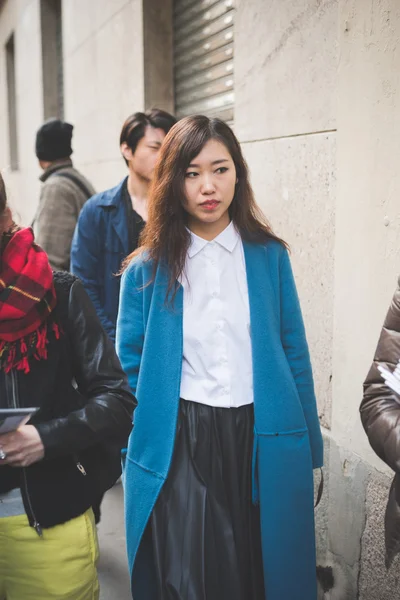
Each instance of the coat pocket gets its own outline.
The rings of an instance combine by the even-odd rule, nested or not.
[[[305,448],[311,464],[311,451],[308,436],[308,429],[305,427],[297,429],[285,431],[269,432],[258,431],[254,428],[253,450],[252,463],[252,501],[254,505],[259,504],[260,494],[260,484],[259,480],[260,466],[260,447],[261,449],[261,464],[264,464],[264,455],[266,448],[270,448],[268,452],[276,452],[281,455],[288,455],[289,460],[291,453],[293,462],[295,459],[296,447],[300,447]],[[267,478],[268,473],[263,472]]]

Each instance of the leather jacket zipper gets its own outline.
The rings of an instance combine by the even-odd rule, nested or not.
[[[83,476],[86,476],[87,474],[85,468],[80,461],[78,455],[73,455],[73,459],[75,464],[77,468]]]
[[[33,527],[38,535],[42,538],[43,534],[42,529],[40,524],[37,520],[33,509],[29,492],[27,480],[26,470],[23,466],[22,470],[23,480],[23,486],[27,500],[29,510],[31,518],[33,522]],[[19,408],[18,393],[16,377],[15,371],[11,370],[10,374],[11,378],[11,402],[12,408]]]
[[[15,408],[14,409],[18,408],[17,391],[17,386],[15,377],[15,373],[13,370],[10,372],[11,382],[11,408]]]
[[[83,465],[79,462],[77,462],[76,465],[78,469],[83,476],[86,476],[87,474],[85,469]]]
[[[28,505],[33,521],[33,527],[38,535],[43,538],[43,532],[40,524],[37,520],[32,506],[30,496],[29,494],[27,481],[26,470],[24,467],[22,470],[23,472],[24,486],[28,503]]]

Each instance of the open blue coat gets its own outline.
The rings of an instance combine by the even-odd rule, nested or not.
[[[260,503],[264,573],[267,600],[316,600],[316,567],[313,500],[313,468],[323,466],[323,446],[316,406],[311,366],[300,307],[288,254],[281,244],[272,240],[264,245],[244,243],[244,248],[249,292],[253,362],[255,423],[253,461],[253,500]],[[168,278],[162,267],[158,269],[154,283],[146,286],[152,275],[152,264],[139,256],[130,265],[123,277],[117,329],[117,351],[138,401],[127,456],[125,479],[126,503],[126,526],[128,557],[132,578],[132,588],[134,600],[154,600],[155,594],[151,560],[151,548],[143,534],[157,498],[167,477],[173,452],[180,394],[182,359],[182,328],[183,288],[179,288],[173,309],[164,304]]]

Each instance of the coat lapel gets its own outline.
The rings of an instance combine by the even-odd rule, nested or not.
[[[125,257],[129,252],[129,240],[126,214],[123,196],[127,178],[125,178],[122,182],[107,194],[102,205],[108,209],[111,226],[120,241],[123,251]]]
[[[129,254],[129,246],[128,231],[126,214],[123,199],[123,193],[121,189],[117,198],[116,196],[115,207],[111,214],[111,222],[114,229],[120,241],[125,254]]]
[[[275,339],[279,339],[279,306],[271,280],[268,261],[268,248],[262,245],[243,242],[244,249],[249,297],[250,313],[250,323],[252,350],[254,390],[254,397],[256,420],[262,408],[264,415],[265,409],[263,400],[268,396],[270,379],[267,375],[268,367],[272,368],[271,362],[267,357],[271,355],[271,345]]]
[[[173,444],[169,447],[170,452],[165,452],[165,439],[174,440],[179,404],[183,348],[182,319],[183,303],[183,288],[179,286],[173,305],[164,302],[168,285],[168,277],[163,268],[159,266],[153,283],[143,289],[144,299],[144,313],[145,347],[147,351],[141,361],[136,393],[139,405],[135,410],[134,420],[136,431],[132,439],[131,455],[138,464],[143,465],[164,479],[168,473],[172,456]],[[150,264],[148,266],[144,281],[151,279],[152,273]],[[159,435],[160,422],[163,424],[163,436]]]
[[[263,335],[263,329],[259,322],[260,317],[266,319],[266,315],[271,312],[269,305],[273,290],[269,275],[267,256],[267,248],[264,246],[243,241],[249,297],[252,338],[254,347],[255,340],[260,340]]]

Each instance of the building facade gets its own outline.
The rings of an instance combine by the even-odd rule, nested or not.
[[[397,562],[387,574],[384,567],[383,518],[391,474],[370,449],[358,415],[363,383],[371,362],[381,326],[399,275],[400,221],[400,11],[398,0],[115,0],[4,0],[0,4],[0,127],[0,166],[9,188],[12,206],[22,222],[30,223],[39,198],[39,170],[34,153],[35,132],[45,117],[63,116],[74,125],[74,162],[99,190],[116,184],[126,172],[118,147],[119,130],[127,114],[153,106],[176,111],[180,115],[195,113],[217,114],[232,122],[248,161],[256,197],[278,234],[289,242],[311,348],[321,422],[326,443],[325,494],[316,512],[320,598],[342,600],[391,600],[400,594]]]

